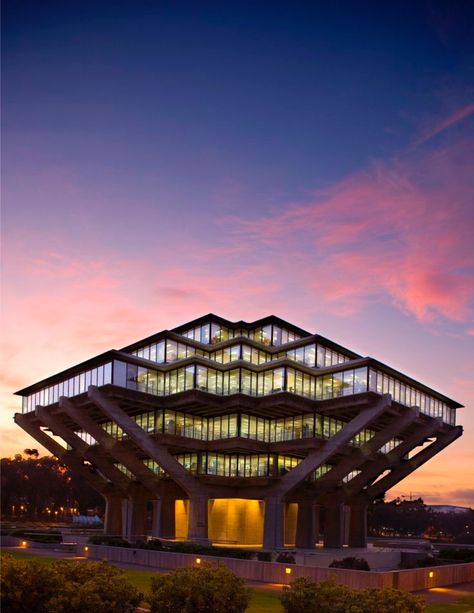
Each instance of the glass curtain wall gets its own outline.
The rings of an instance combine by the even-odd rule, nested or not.
[[[86,392],[89,385],[100,386],[111,384],[142,392],[159,396],[169,395],[193,389],[197,389],[219,395],[228,395],[239,393],[255,396],[262,396],[285,391],[314,400],[324,400],[372,391],[381,394],[390,393],[394,400],[407,406],[419,406],[421,412],[434,417],[441,417],[444,422],[455,425],[456,411],[440,400],[381,371],[366,367],[342,370],[338,372],[315,376],[290,367],[275,368],[256,373],[244,368],[237,368],[222,372],[216,369],[199,365],[190,365],[165,372],[116,360],[84,372],[23,398],[23,412],[33,411],[38,404],[44,406],[57,402],[61,396],[72,397]],[[311,423],[306,423],[306,431],[311,428]]]

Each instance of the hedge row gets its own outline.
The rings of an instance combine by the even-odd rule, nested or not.
[[[91,544],[112,546],[151,550],[158,550],[177,553],[181,553],[219,557],[228,557],[248,560],[256,557],[260,561],[271,561],[272,552],[262,551],[255,551],[238,548],[225,547],[207,546],[185,542],[174,542],[161,541],[158,539],[152,539],[148,541],[139,541],[132,544],[122,538],[104,535],[90,537],[89,541]]]

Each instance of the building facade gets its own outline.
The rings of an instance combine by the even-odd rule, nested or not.
[[[17,392],[23,399],[22,412],[15,415],[16,423],[73,470],[83,475],[106,499],[105,532],[136,540],[150,534],[157,537],[276,548],[288,545],[312,549],[321,536],[325,547],[366,546],[366,507],[461,435],[462,427],[456,424],[456,411],[461,405],[372,358],[358,355],[318,335],[311,334],[272,315],[252,323],[232,322],[211,314],[174,329],[164,331],[117,351],[112,350]]]

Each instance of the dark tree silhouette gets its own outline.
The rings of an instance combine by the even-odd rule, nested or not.
[[[104,499],[81,478],[73,474],[55,458],[51,456],[39,457],[37,449],[26,449],[24,453],[27,457],[17,454],[12,458],[1,458],[1,488],[2,492],[1,511],[3,518],[18,518],[41,519],[46,520],[65,519],[72,508],[84,514],[88,508],[95,508],[104,509]]]

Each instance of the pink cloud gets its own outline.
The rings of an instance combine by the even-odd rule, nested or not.
[[[314,195],[313,201],[303,204],[293,204],[269,219],[231,220],[237,230],[235,240],[245,243],[250,250],[263,243],[278,270],[285,270],[285,255],[289,253],[300,262],[295,271],[303,287],[310,287],[325,303],[335,305],[343,313],[358,310],[369,301],[388,301],[425,322],[443,319],[465,323],[472,318],[474,305],[474,252],[472,238],[474,211],[472,203],[474,150],[473,142],[461,141],[434,152],[420,152],[382,164],[378,164]]]
[[[474,113],[474,102],[454,111],[451,115],[436,122],[428,129],[415,141],[414,146],[420,145],[430,140],[439,134],[467,118]]]

